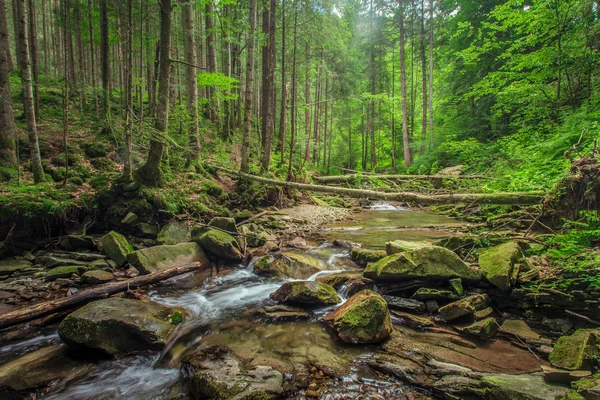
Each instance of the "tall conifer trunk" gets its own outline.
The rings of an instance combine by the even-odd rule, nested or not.
[[[241,169],[244,173],[249,171],[250,145],[250,138],[252,127],[252,107],[254,71],[254,52],[255,38],[256,12],[256,0],[250,0],[249,18],[250,26],[248,45],[248,53],[246,67],[246,78],[244,112],[244,128],[241,153]]]

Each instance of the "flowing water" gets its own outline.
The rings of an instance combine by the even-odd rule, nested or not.
[[[343,399],[364,396],[368,398],[403,398],[405,390],[401,384],[374,379],[361,365],[360,358],[370,351],[368,347],[360,348],[339,345],[319,320],[334,307],[313,310],[310,321],[282,324],[266,324],[245,314],[248,310],[271,303],[268,296],[288,280],[259,277],[253,273],[252,264],[208,280],[199,287],[192,289],[186,288],[189,276],[175,278],[149,292],[150,299],[166,306],[184,308],[189,315],[185,322],[177,327],[177,339],[161,354],[153,353],[121,358],[97,361],[83,378],[53,387],[46,399],[161,399],[173,398],[177,391],[179,377],[178,364],[181,352],[200,343],[213,344],[224,344],[240,351],[260,351],[261,356],[290,361],[301,357],[313,357],[315,364],[327,359],[330,364],[349,364],[348,375],[323,386],[321,394],[322,399]],[[317,258],[327,267],[307,279],[314,280],[320,275],[359,269],[349,259],[349,250],[331,245],[335,238],[364,243],[366,247],[381,248],[388,239],[429,240],[451,235],[449,232],[424,228],[430,226],[460,224],[456,220],[420,211],[413,211],[384,204],[380,204],[356,215],[354,220],[333,224],[321,234],[324,238],[320,246],[301,251],[306,255]],[[56,334],[50,334],[0,348],[0,362],[5,361],[50,344],[61,343]],[[226,331],[219,330],[225,323],[230,326]],[[344,299],[343,287],[339,292]]]

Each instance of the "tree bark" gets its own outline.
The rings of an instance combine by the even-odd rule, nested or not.
[[[420,153],[423,154],[425,150],[426,145],[427,125],[428,121],[427,116],[427,109],[428,105],[427,98],[427,76],[426,53],[425,45],[426,39],[426,35],[424,21],[424,16],[425,12],[424,7],[424,1],[421,0],[421,14],[420,49],[422,76],[422,114],[421,137],[421,142]]]
[[[254,74],[254,52],[255,38],[256,12],[256,0],[250,0],[249,18],[250,28],[248,42],[248,53],[246,67],[246,78],[244,112],[244,128],[241,153],[241,170],[247,172],[249,171],[250,143],[250,138],[252,126],[252,96]]]
[[[412,163],[411,151],[409,146],[408,123],[406,78],[405,47],[404,7],[404,0],[399,0],[399,9],[400,17],[399,15],[400,45],[400,59],[401,81],[402,109],[403,131],[403,139],[404,163],[406,168],[410,167]]]
[[[110,112],[110,71],[109,36],[108,15],[107,0],[99,0],[100,10],[100,40],[101,38],[100,48],[102,88],[102,103],[104,118],[108,119]]]
[[[67,16],[68,18],[68,7],[67,0],[63,0],[62,5],[63,30],[64,48],[64,60],[65,64],[64,67],[65,75],[64,73],[63,110],[63,146],[65,161],[65,174],[63,184],[66,185],[69,174],[69,166],[68,135],[69,111],[69,90],[70,78],[67,65],[68,61],[68,38],[70,38],[70,31],[68,27]]]
[[[294,16],[293,41],[292,71],[292,88],[291,111],[291,131],[290,152],[288,162],[288,180],[293,180],[293,159],[295,143],[296,123],[297,110],[296,109],[296,89],[297,85],[296,78],[296,62],[297,40],[297,16],[298,12],[297,7],[297,0],[293,0]]]
[[[184,58],[187,63],[185,67],[186,87],[186,106],[188,114],[188,135],[191,151],[190,156],[190,160],[197,160],[200,154],[198,103],[198,94],[196,72],[196,68],[193,66],[196,61],[196,50],[194,12],[191,1],[182,5],[182,19],[184,42]]]
[[[430,149],[433,149],[435,144],[434,129],[433,104],[433,78],[434,68],[433,57],[434,35],[434,0],[429,0],[429,26],[430,24],[429,31],[429,84],[429,122],[430,136],[429,145]]]
[[[33,0],[28,0],[27,4],[28,6],[28,19],[30,54],[31,68],[32,72],[33,84],[34,109],[36,120],[40,119],[39,99],[38,82],[38,54],[37,33],[35,3]]]
[[[180,266],[167,268],[150,274],[136,277],[128,280],[106,284],[76,293],[72,296],[44,302],[31,306],[21,308],[4,314],[0,316],[0,330],[21,323],[26,322],[62,311],[71,309],[77,306],[86,304],[92,301],[106,298],[117,293],[124,292],[153,284],[172,277],[199,270],[208,268],[210,266],[198,264]]]
[[[26,13],[25,0],[16,0],[18,21],[18,36],[17,41],[19,49],[19,57],[23,96],[23,101],[25,118],[27,122],[27,127],[31,158],[31,165],[33,174],[34,182],[38,183],[45,180],[44,173],[41,163],[36,121],[35,116],[33,94],[31,72],[31,66],[29,52],[29,46],[27,34]]]
[[[137,172],[138,179],[143,183],[152,186],[159,186],[162,182],[162,175],[161,164],[165,148],[166,138],[168,134],[169,102],[170,71],[171,19],[171,0],[160,0],[160,54],[159,77],[158,84],[159,86],[155,117],[154,118],[154,132],[150,144],[150,148],[146,162]]]
[[[371,174],[367,176],[355,174],[349,174],[345,175],[320,176],[312,178],[320,183],[341,183],[352,182],[362,178],[366,180],[373,178],[385,180],[397,180],[401,181],[420,180],[428,180],[432,181],[439,180],[446,180],[454,182],[457,180],[476,180],[480,179],[483,180],[492,178],[480,175],[462,175],[458,176],[442,175],[421,175],[399,174]]]
[[[286,74],[286,65],[285,61],[286,49],[286,32],[285,15],[286,17],[285,8],[285,0],[282,0],[282,25],[281,29],[282,33],[281,68],[281,95],[280,118],[279,132],[281,157],[280,164],[283,165],[285,156],[286,129],[287,119],[287,93],[289,88],[285,80]]]
[[[9,73],[11,69],[9,60],[10,50],[10,45],[6,14],[6,7],[5,0],[0,0],[0,166],[9,167],[13,167],[17,166],[17,161],[15,149],[16,132],[13,114]]]
[[[127,9],[126,38],[124,58],[125,64],[125,143],[125,148],[123,176],[128,183],[132,176],[132,146],[133,124],[133,4],[133,0],[127,0]]]
[[[507,205],[531,205],[539,203],[542,200],[545,193],[541,192],[508,192],[486,193],[463,193],[432,195],[423,194],[411,192],[383,192],[371,190],[355,189],[298,183],[267,178],[252,175],[217,166],[212,166],[218,169],[231,174],[236,174],[244,178],[267,184],[308,191],[326,193],[331,193],[351,197],[403,202],[424,205],[433,205],[467,203]]]
[[[207,68],[208,72],[213,73],[217,72],[216,67],[217,63],[216,58],[215,39],[215,35],[214,31],[215,29],[213,16],[214,12],[214,6],[211,0],[206,3],[205,12],[206,13],[205,20],[205,24],[207,36],[206,40],[207,54]],[[214,88],[210,86],[207,87],[208,105],[208,115],[213,123],[217,121],[216,105],[213,102],[213,98]]]
[[[261,109],[263,111],[262,124],[262,160],[261,167],[264,172],[268,171],[271,158],[271,150],[275,127],[276,102],[275,98],[276,94],[275,85],[276,51],[276,0],[269,0],[269,9],[263,13],[263,28],[265,35],[268,35],[267,45],[263,49],[263,90],[262,97],[263,105]]]
[[[88,18],[90,41],[90,50],[91,70],[91,74],[93,90],[94,104],[94,110],[97,119],[99,116],[99,109],[97,89],[96,71],[95,48],[94,30],[92,14],[92,0],[88,0]]]
[[[310,152],[311,130],[311,120],[310,105],[311,101],[310,96],[310,45],[307,40],[306,46],[305,85],[305,101],[306,105],[305,110],[305,130],[306,134],[305,149],[304,162],[308,161],[310,158]]]

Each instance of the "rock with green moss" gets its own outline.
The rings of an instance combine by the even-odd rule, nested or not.
[[[0,277],[4,277],[9,276],[16,273],[21,274],[24,272],[30,271],[32,272],[36,271],[31,262],[23,259],[14,259],[12,260],[0,260]]]
[[[81,275],[86,271],[86,267],[82,266],[60,266],[52,269],[47,273],[45,277],[46,281],[53,281],[60,278],[70,278],[74,275]]]
[[[175,326],[168,319],[173,310],[161,305],[123,298],[109,298],[90,303],[67,316],[59,326],[58,333],[61,339],[70,347],[76,350],[98,350],[113,355],[130,353],[149,349],[158,350],[164,347],[167,336]]]
[[[539,375],[520,375],[498,374],[491,374],[483,377],[480,385],[484,388],[481,392],[482,398],[498,400],[544,400],[560,398],[565,395],[568,389],[563,386],[557,385],[551,385],[544,381],[544,377]]]
[[[113,280],[114,278],[113,274],[109,272],[101,270],[91,270],[93,271],[88,271],[84,273],[81,277],[81,282],[88,284],[100,284],[109,282]]]
[[[369,290],[364,290],[354,295],[340,307],[325,318],[330,324],[337,336],[343,341],[349,343],[378,343],[388,338],[392,331],[392,324],[386,301],[378,294]]]
[[[350,252],[350,256],[353,261],[360,265],[365,266],[369,263],[372,263],[380,260],[386,256],[385,251],[381,250],[372,250],[358,247],[354,247]]]
[[[130,264],[143,274],[146,274],[170,267],[187,265],[197,262],[206,267],[208,267],[210,264],[203,250],[197,243],[190,242],[188,243],[182,243],[174,245],[168,245],[156,246],[135,251],[129,255],[127,259]]]
[[[272,299],[279,303],[302,307],[315,308],[334,305],[340,303],[341,299],[333,287],[319,282],[311,281],[294,281],[284,283],[282,286],[270,295]]]
[[[97,270],[107,271],[111,271],[112,269],[107,260],[94,260],[89,264],[88,269],[88,270],[92,271]]]
[[[118,266],[123,266],[127,261],[127,256],[135,251],[134,249],[124,236],[112,230],[98,241],[98,247],[102,253],[106,255],[118,264]]]
[[[469,334],[483,340],[488,340],[492,338],[497,332],[499,328],[497,321],[493,317],[489,317],[484,319],[462,327],[458,327],[459,331]]]
[[[253,248],[260,247],[266,244],[269,237],[268,233],[261,227],[252,223],[248,223],[250,224],[245,224],[240,227],[239,230],[245,237],[247,245]]]
[[[422,301],[433,300],[457,300],[458,296],[454,293],[448,290],[443,290],[428,288],[419,288],[410,298]]]
[[[567,370],[573,370],[586,369],[590,367],[590,361],[598,355],[598,349],[597,345],[599,342],[600,331],[595,329],[579,329],[569,336],[563,336],[558,339],[552,351],[549,356],[550,363],[555,367]]]
[[[236,222],[234,218],[226,217],[215,217],[209,221],[208,226],[220,229],[229,233],[238,233]]]
[[[205,231],[197,238],[195,229],[192,233],[192,239],[199,244],[206,251],[224,261],[235,262],[241,262],[243,257],[238,243],[234,237],[227,233],[216,229],[209,229],[208,231]]]
[[[156,238],[156,243],[164,245],[173,245],[181,243],[189,242],[191,239],[191,231],[188,225],[187,221],[177,221],[175,220],[168,223],[161,228]]]
[[[398,240],[394,240],[396,241],[391,241],[386,243],[386,251],[387,255],[390,255],[419,249],[425,247],[432,245],[426,242],[410,241]]]
[[[462,283],[462,280],[459,278],[453,278],[455,279],[450,279],[448,282],[453,291],[459,296],[461,297],[464,295],[464,291]]]
[[[478,281],[480,278],[479,274],[463,262],[456,254],[449,250],[438,246],[428,246],[419,249],[407,252],[394,254],[384,258],[368,266],[363,273],[365,277],[379,281],[389,282],[410,280],[415,279],[423,279],[437,281],[444,281],[455,278],[460,278],[464,281],[471,282]]]
[[[360,279],[362,275],[360,272],[342,272],[340,273],[326,274],[318,276],[316,279],[317,282],[325,283],[335,288],[333,289],[339,290],[342,286],[351,281],[356,279]]]
[[[69,379],[78,379],[91,371],[94,367],[88,362],[69,356],[66,346],[56,344],[35,350],[0,365],[0,399],[14,399],[37,398],[35,395],[31,396],[31,392],[42,391],[52,384]]]
[[[582,398],[586,399],[600,399],[600,373],[597,373],[591,376],[586,377],[572,383],[571,385]]]
[[[515,242],[509,242],[490,248],[482,252],[479,256],[479,263],[483,276],[491,283],[501,289],[506,290],[510,290],[515,284],[519,270],[519,265],[518,261],[523,258],[523,254],[519,245]]]
[[[457,319],[468,316],[472,316],[477,311],[486,308],[489,303],[489,297],[485,294],[479,294],[470,296],[442,307],[438,311],[441,319],[448,322]]]
[[[141,222],[136,225],[136,231],[139,236],[139,237],[153,239],[157,237],[158,233],[158,227],[154,224]]]
[[[308,254],[294,251],[285,251],[277,254],[268,255],[260,259],[254,266],[254,272],[260,275],[274,276],[281,278],[305,279],[318,272],[328,269],[327,264],[321,260]]]
[[[245,210],[234,212],[232,215],[236,222],[237,223],[244,221],[252,217],[253,213],[246,209]]]
[[[501,326],[501,330],[505,333],[507,333],[517,337],[522,341],[523,341],[530,345],[538,346],[543,345],[550,345],[551,343],[550,339],[544,338],[530,328],[526,321],[514,319],[506,319]]]

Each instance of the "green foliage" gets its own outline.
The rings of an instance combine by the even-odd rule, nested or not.
[[[184,318],[184,314],[181,311],[175,310],[168,316],[169,322],[174,325],[177,325],[183,322]]]

